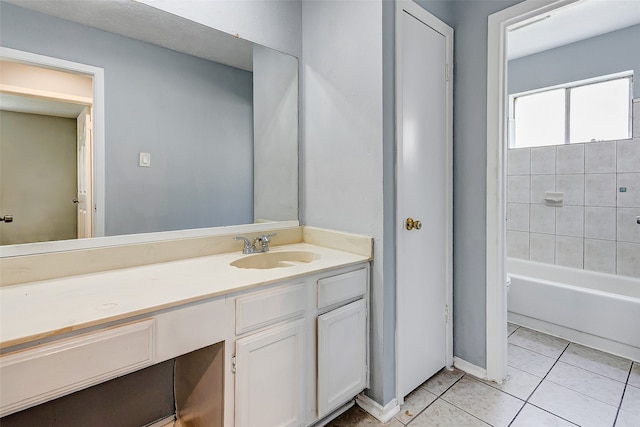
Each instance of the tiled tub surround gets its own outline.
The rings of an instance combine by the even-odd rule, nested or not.
[[[407,396],[399,414],[389,423],[383,424],[356,407],[330,423],[330,427],[366,427],[389,426],[393,427],[460,426],[509,426],[513,427],[540,426],[627,427],[640,425],[640,363],[615,356],[513,324],[509,324],[508,367],[508,378],[502,385],[484,381],[458,370],[451,371],[443,370]]]
[[[636,217],[640,215],[640,136],[629,140],[595,142],[557,146],[513,149],[508,149],[507,186],[507,242],[508,256],[522,259],[620,275],[640,277],[640,225],[636,223]],[[563,192],[563,202],[561,206],[553,206],[544,200],[547,192]]]

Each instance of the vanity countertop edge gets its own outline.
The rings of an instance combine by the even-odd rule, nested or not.
[[[312,251],[320,256],[312,262],[285,268],[259,269],[243,269],[230,266],[231,262],[244,256],[240,252],[226,253],[107,271],[0,287],[0,349],[5,349],[41,339],[134,317],[255,288],[370,261],[371,255],[352,253],[314,243],[302,242],[273,247],[270,251]]]

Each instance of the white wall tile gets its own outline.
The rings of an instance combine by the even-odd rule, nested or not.
[[[556,191],[564,193],[564,205],[584,205],[584,197],[585,189],[584,174],[574,174],[572,175],[556,175]]]
[[[585,173],[616,173],[616,141],[609,141],[607,142],[594,142],[585,144]]]
[[[584,163],[585,159],[584,152],[584,144],[574,144],[570,145],[556,146],[557,159],[556,162],[556,173],[561,174],[584,173]]]
[[[640,138],[637,137],[633,139],[617,141],[617,173],[626,172],[640,172]]]
[[[531,161],[530,156],[530,148],[520,148],[516,149],[509,149],[507,153],[508,154],[507,171],[507,175],[526,175],[530,174],[530,165]]]
[[[617,176],[617,184],[616,188],[617,192],[617,207],[640,207],[640,173],[619,173]],[[626,192],[620,192],[621,187],[626,187]]]
[[[540,262],[553,264],[555,259],[555,236],[547,234],[530,233],[530,260]]]
[[[584,231],[584,206],[563,206],[555,208],[556,212],[556,235],[578,237],[583,237]]]
[[[583,238],[560,236],[556,236],[555,263],[554,264],[583,269]]]
[[[555,207],[543,205],[538,205],[532,204],[530,207],[530,214],[529,218],[530,226],[529,228],[530,232],[550,234],[555,234]]]
[[[525,203],[529,203],[530,193],[530,178],[529,174],[524,176],[511,176],[507,177],[507,202]]]
[[[515,149],[508,150],[507,181],[507,244],[509,256],[615,274],[640,275],[639,268],[634,263],[640,264],[640,225],[636,224],[636,216],[640,216],[640,129],[637,128],[634,140],[609,141],[557,146]],[[547,206],[544,200],[547,192],[563,192],[563,206]],[[640,117],[640,101],[634,104],[636,117]],[[618,192],[620,187],[626,187],[627,191],[623,193]]]
[[[616,273],[616,241],[585,239],[584,244],[584,269],[614,274]]]
[[[553,192],[555,191],[555,175],[531,175],[531,195],[530,202],[538,204],[544,204],[545,200],[546,192],[550,191]]]
[[[540,147],[531,149],[531,174],[556,174],[556,146],[551,147]]]
[[[640,277],[640,244],[635,243],[617,242],[617,274],[635,277]]]
[[[529,232],[513,231],[507,230],[507,256],[510,257],[525,259],[529,259]]]
[[[529,204],[523,203],[507,203],[507,230],[524,231],[529,231]]]
[[[640,224],[638,224],[636,219],[640,214],[640,208],[617,208],[617,241],[640,243]]]
[[[616,206],[616,174],[585,174],[585,206]]]
[[[586,238],[606,240],[616,240],[616,209],[611,207],[585,207],[585,211],[584,215],[585,219],[584,237]]]

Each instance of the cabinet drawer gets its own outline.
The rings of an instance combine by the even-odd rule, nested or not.
[[[327,307],[337,303],[351,299],[365,294],[367,287],[367,268],[318,280],[318,289],[317,308]]]
[[[295,317],[304,313],[306,305],[305,283],[299,283],[265,291],[256,292],[246,296],[238,297],[236,301],[236,334],[238,335],[281,321]]]
[[[154,360],[154,320],[150,319],[134,323],[76,337],[5,355],[0,358],[0,416],[4,416],[18,411],[125,374],[153,364]]]

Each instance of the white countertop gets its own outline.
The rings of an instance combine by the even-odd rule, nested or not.
[[[368,261],[369,257],[306,243],[296,243],[271,248],[271,252],[296,250],[312,251],[320,256],[312,262],[284,268],[262,269],[239,269],[228,264],[244,255],[234,252],[109,271],[0,287],[0,349],[59,334],[135,316],[281,281],[293,278]]]

